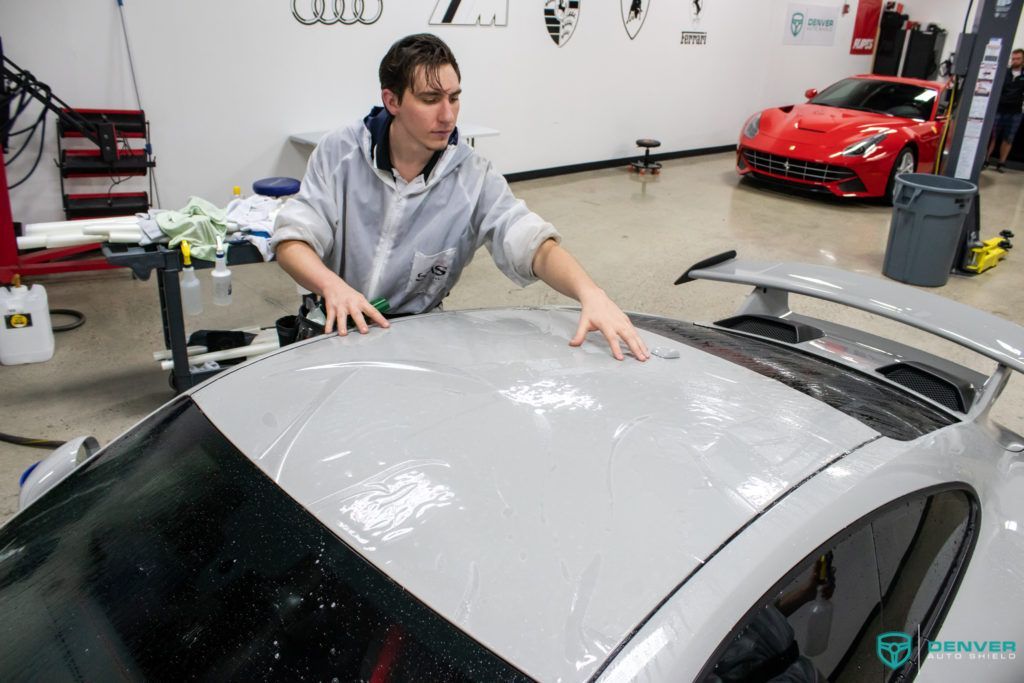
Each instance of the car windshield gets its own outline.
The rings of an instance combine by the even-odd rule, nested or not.
[[[894,116],[924,120],[931,118],[934,103],[938,90],[915,85],[879,80],[850,78],[838,82],[830,86],[811,100],[813,104],[872,112]]]
[[[99,454],[0,529],[0,610],[10,618],[0,653],[0,680],[158,680],[465,681],[529,680],[441,617],[363,559],[297,504],[219,433],[191,400],[183,399],[160,410]]]

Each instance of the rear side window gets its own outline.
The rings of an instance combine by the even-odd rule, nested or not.
[[[911,440],[935,430],[953,424],[956,420],[916,397],[866,375],[786,345],[665,318],[635,314],[630,316],[636,326],[686,344],[775,380],[829,405],[889,438],[900,440]]]
[[[0,680],[151,680],[464,681],[527,680],[524,676],[433,612],[363,559],[292,500],[221,435],[192,402],[184,400],[164,410],[109,447],[0,530],[0,612],[9,616],[0,650]]]
[[[973,496],[962,490],[947,490],[909,497],[862,520],[792,569],[747,615],[717,651],[705,669],[704,680],[712,682],[911,680],[919,668],[918,645],[934,636],[954,594],[973,544],[977,510]]]

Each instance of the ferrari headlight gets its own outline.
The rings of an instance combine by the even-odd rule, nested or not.
[[[759,126],[762,114],[759,113],[750,118],[743,130],[743,135],[748,138],[753,138],[759,133]]]
[[[884,140],[891,133],[887,132],[883,132],[859,141],[852,144],[842,151],[842,156],[863,156]]]

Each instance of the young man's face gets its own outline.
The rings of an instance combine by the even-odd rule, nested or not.
[[[1018,52],[1014,52],[1011,56],[1011,69],[1016,70],[1021,69],[1024,64],[1024,54]]]
[[[395,119],[395,123],[403,128],[408,137],[429,150],[436,151],[446,149],[449,137],[455,128],[459,111],[460,81],[453,67],[447,63],[438,69],[436,82],[430,83],[423,67],[417,68],[414,86],[406,89],[400,103],[396,95],[390,90],[383,90],[383,101]]]

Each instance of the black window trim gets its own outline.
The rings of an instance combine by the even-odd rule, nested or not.
[[[708,658],[695,681],[703,681],[709,676],[736,634],[744,626],[762,609],[768,600],[805,573],[808,563],[828,550],[840,541],[871,523],[877,518],[910,501],[930,498],[937,494],[950,491],[965,493],[970,507],[970,514],[965,531],[966,539],[945,577],[936,599],[929,608],[926,614],[927,623],[921,625],[921,638],[930,641],[942,626],[962,581],[978,540],[981,517],[981,502],[974,487],[965,482],[950,482],[920,489],[901,496],[873,510],[839,531],[794,565],[780,580],[773,584],[735,624]],[[919,662],[912,656],[905,665],[888,676],[888,683],[901,683],[912,680],[918,674]],[[893,586],[903,568],[904,557],[893,580]],[[848,652],[840,662],[840,668],[848,657]]]

